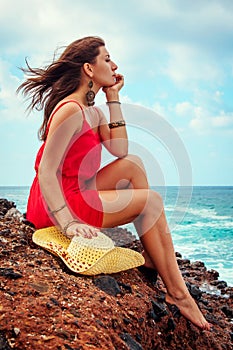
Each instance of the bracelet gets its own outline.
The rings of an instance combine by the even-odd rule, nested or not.
[[[110,129],[116,128],[119,127],[127,125],[126,124],[124,120],[120,120],[118,121],[112,122],[108,124]]]
[[[117,100],[111,100],[113,101],[108,101],[106,102],[107,106],[109,104],[121,104],[121,102]]]
[[[56,209],[51,211],[52,210],[49,210],[50,214],[53,214],[51,215],[55,214],[66,207],[66,203],[64,204],[60,207]]]
[[[67,230],[69,227],[70,226],[74,223],[81,223],[77,220],[76,219],[69,221],[63,228],[62,230],[65,235],[67,231]]]

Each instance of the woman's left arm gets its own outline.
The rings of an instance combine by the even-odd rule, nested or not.
[[[118,74],[116,77],[116,82],[113,86],[102,88],[106,95],[107,102],[109,109],[110,119],[109,124],[102,111],[99,110],[100,123],[99,124],[99,131],[101,139],[104,145],[108,150],[112,154],[120,158],[127,156],[128,152],[128,138],[125,123],[123,116],[119,99],[119,90],[123,87],[124,83],[123,76]],[[115,122],[121,122],[116,124]]]

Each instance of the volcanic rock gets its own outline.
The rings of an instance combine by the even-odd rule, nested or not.
[[[33,228],[15,216],[5,215],[15,204],[0,199],[0,349],[5,350],[51,350],[79,349],[124,350],[162,350],[166,349],[199,350],[208,349],[229,350],[233,348],[233,325],[232,321],[233,307],[233,288],[218,280],[218,271],[208,271],[202,262],[192,262],[182,259],[181,253],[176,253],[180,269],[190,291],[206,318],[212,325],[211,331],[202,331],[185,319],[173,305],[166,304],[164,298],[166,290],[160,277],[154,272],[136,268],[109,276],[84,276],[76,274],[69,270],[59,258],[32,243]],[[132,233],[122,228],[115,228],[103,231],[115,240],[116,244],[142,252],[142,246]]]

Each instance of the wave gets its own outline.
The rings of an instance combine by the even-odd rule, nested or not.
[[[166,212],[179,212],[186,215],[187,214],[191,214],[191,215],[203,218],[215,220],[231,220],[233,219],[232,216],[228,215],[219,215],[216,211],[215,209],[208,209],[204,208],[200,209],[174,206],[166,206],[165,209]]]
[[[176,230],[187,228],[186,229],[197,227],[200,228],[210,228],[225,229],[229,229],[233,228],[233,222],[226,222],[222,221],[218,222],[209,222],[197,221],[199,222],[189,223],[186,222],[179,224],[176,225]]]

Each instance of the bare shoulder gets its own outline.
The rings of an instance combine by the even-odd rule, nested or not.
[[[83,114],[82,110],[80,106],[76,101],[72,100],[68,100],[64,99],[64,100],[60,101],[54,109],[54,110],[51,116],[51,123],[49,128],[49,132],[53,132],[60,124],[66,121],[68,122],[69,121],[75,124],[73,125],[77,124],[77,128],[82,126],[83,118]]]

